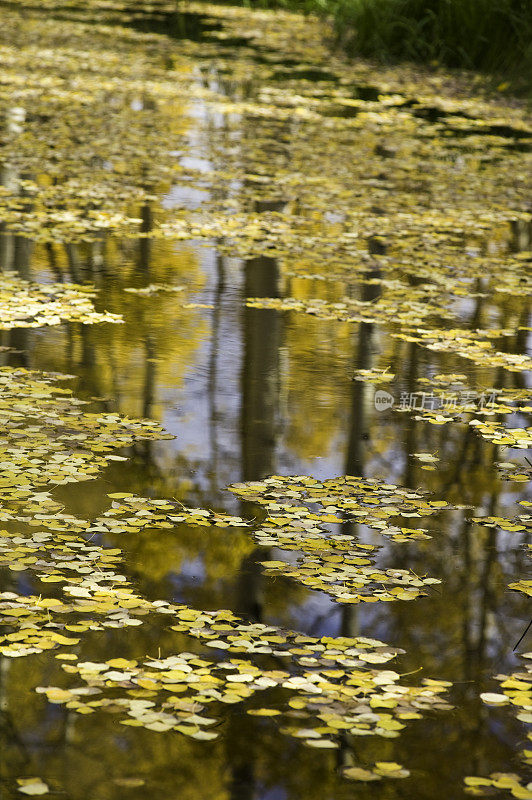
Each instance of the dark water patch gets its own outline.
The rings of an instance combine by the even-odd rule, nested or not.
[[[167,36],[173,39],[189,39],[195,41],[215,41],[210,35],[214,31],[222,31],[222,25],[214,21],[207,16],[198,13],[177,11],[173,13],[166,12],[162,13],[152,13],[148,11],[140,11],[134,13],[126,19],[126,26],[145,33],[155,33]]]
[[[365,101],[369,102],[373,102],[377,101],[379,97],[382,93],[382,90],[375,86],[369,85],[356,85],[353,90],[353,97]]]
[[[272,79],[278,81],[301,80],[312,82],[332,82],[336,83],[340,80],[337,75],[331,72],[314,68],[302,68],[304,69],[286,70],[278,70],[273,74]]]

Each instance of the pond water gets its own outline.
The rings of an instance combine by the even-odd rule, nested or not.
[[[53,795],[82,800],[129,797],[253,800],[465,797],[464,777],[512,773],[489,791],[527,798],[525,755],[530,708],[523,676],[515,703],[502,700],[499,676],[525,672],[531,632],[514,648],[529,623],[529,520],[526,516],[532,466],[525,456],[530,430],[531,122],[519,104],[491,98],[473,77],[350,63],[330,53],[318,22],[288,15],[192,4],[177,15],[170,4],[1,3],[3,61],[2,270],[41,284],[88,283],[96,287],[95,310],[122,315],[124,324],[71,322],[2,330],[2,366],[71,375],[66,384],[91,412],[150,418],[175,438],[135,440],[88,481],[47,482],[52,498],[77,519],[96,520],[125,493],[251,520],[249,527],[183,521],[85,533],[74,525],[72,536],[119,554],[117,569],[138,597],[206,611],[231,610],[252,627],[256,622],[313,637],[364,637],[403,650],[391,664],[406,685],[446,681],[442,704],[372,736],[352,722],[320,731],[331,747],[282,731],[304,716],[286,686],[212,705],[217,739],[201,741],[173,729],[121,724],[120,704],[82,713],[34,688],[79,686],[51,647],[16,658],[5,652],[0,663],[0,774],[3,796],[14,799],[37,775]],[[274,476],[310,476],[319,482],[345,475],[376,480],[382,495],[359,505],[354,516],[328,495],[321,535],[333,548],[327,556],[263,535],[264,503],[226,488]],[[66,665],[126,659],[112,687],[116,699],[131,690],[127,671],[138,662],[189,652],[216,663],[231,655],[145,610],[141,624],[80,630],[77,644],[61,648]],[[14,570],[9,547],[0,567],[0,589],[10,603],[15,596],[61,598],[61,582],[42,582],[42,562],[24,561]],[[346,563],[360,544],[371,554],[376,572],[357,603],[346,597],[352,579],[341,573],[328,592],[322,576]],[[419,595],[386,595],[388,576],[400,569],[412,581],[432,578]],[[235,651],[263,671],[289,669],[286,656]],[[27,517],[5,523],[18,546],[40,523]],[[399,780],[370,772],[380,762],[401,764],[411,774]],[[280,480],[269,515],[298,493]],[[441,506],[401,505],[394,487]],[[283,721],[246,712],[264,707],[289,711]],[[156,693],[149,681],[132,695],[151,703]],[[373,506],[397,506],[375,526]],[[350,549],[334,549],[340,536],[349,536]],[[35,424],[29,407],[18,427]],[[65,454],[78,446],[67,436]]]

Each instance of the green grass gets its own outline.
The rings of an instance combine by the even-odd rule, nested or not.
[[[528,68],[528,79],[532,70],[532,5],[530,0],[333,0],[332,12],[339,35],[348,37],[349,47],[361,55],[383,60],[404,59],[427,62],[438,61],[449,66],[502,71]],[[317,5],[326,4],[330,0],[315,0]]]
[[[532,82],[532,0],[243,0],[244,4],[253,7],[282,7],[305,12],[313,12],[332,18],[339,41],[349,53],[385,62],[405,60],[427,63],[436,62],[448,66],[509,74],[528,87]]]

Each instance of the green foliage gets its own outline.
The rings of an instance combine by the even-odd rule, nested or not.
[[[351,30],[350,45],[358,54],[382,59],[399,58],[427,61],[438,60],[450,66],[486,69],[512,69],[525,64],[532,65],[532,15],[529,3],[524,0],[403,0],[338,0],[332,9],[338,34],[344,36]]]
[[[448,66],[511,73],[528,82],[532,73],[532,10],[527,0],[245,0],[242,5],[263,8],[279,7],[331,17],[339,42],[352,54],[376,59],[380,61],[410,60],[428,63],[437,62]]]

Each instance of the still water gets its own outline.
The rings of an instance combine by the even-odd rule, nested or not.
[[[276,307],[249,307],[246,298],[378,302],[382,294],[422,289],[434,279],[439,288],[433,328],[502,329],[499,352],[527,355],[529,314],[527,287],[500,293],[505,258],[521,257],[524,274],[529,265],[530,227],[524,206],[522,218],[453,233],[453,218],[442,220],[448,206],[475,208],[480,170],[487,203],[524,177],[529,150],[525,133],[490,122],[465,121],[457,109],[435,111],[432,98],[410,98],[415,79],[397,99],[398,86],[409,76],[372,73],[374,83],[349,84],[350,68],[295,46],[295,55],[248,32],[267,23],[239,19],[240,39],[232,17],[194,10],[185,15],[143,12],[118,29],[140,35],[132,45],[156,60],[174,58],[166,67],[187,77],[178,127],[164,146],[164,156],[180,173],[150,184],[150,198],[137,205],[128,197],[141,236],[110,231],[86,239],[56,234],[49,240],[4,228],[1,268],[38,282],[91,282],[98,290],[95,307],[123,315],[124,325],[67,323],[56,327],[2,331],[2,364],[71,375],[70,387],[94,409],[157,420],[175,439],[135,443],[92,481],[57,487],[52,494],[73,515],[91,520],[110,506],[107,493],[126,492],[249,517],[254,510],[225,489],[231,483],[261,480],[269,475],[364,476],[413,490],[424,490],[461,508],[419,521],[432,538],[397,543],[360,523],[355,532],[361,542],[378,546],[377,567],[405,569],[442,580],[413,602],[344,604],[281,575],[266,574],[260,561],[294,557],[280,548],[261,548],[240,528],[200,528],[183,523],[171,529],[99,536],[100,544],[123,550],[122,571],[143,598],[182,603],[200,610],[228,609],[253,620],[317,636],[368,636],[404,650],[394,668],[401,673],[453,682],[447,697],[454,708],[411,721],[397,738],[344,737],[339,750],[312,750],[281,733],[272,720],[246,714],[246,703],[224,707],[217,741],[197,742],[174,731],[163,733],[120,725],[113,714],[78,715],[34,692],[36,686],[64,686],[65,677],[52,651],[1,662],[1,796],[15,798],[17,778],[38,775],[57,796],[83,800],[129,797],[252,800],[374,798],[462,798],[464,777],[524,771],[518,753],[526,743],[524,726],[509,708],[489,708],[478,695],[498,688],[493,676],[517,671],[522,663],[512,650],[529,622],[528,599],[507,586],[527,576],[526,534],[477,525],[471,516],[512,517],[523,510],[516,502],[530,497],[528,481],[507,481],[500,462],[527,465],[522,452],[482,439],[463,416],[436,426],[407,405],[426,379],[442,373],[463,375],[463,387],[526,389],[529,376],[400,339],[402,299],[391,315],[355,322]],[[75,651],[81,661],[143,658],[199,645],[178,637],[161,622],[146,621],[139,627],[85,633]],[[158,231],[205,208],[219,217],[247,212],[246,226],[267,215],[269,227],[240,244],[221,229],[181,239]],[[411,770],[410,778],[368,784],[341,779],[341,766],[396,761]],[[465,259],[485,256],[485,276],[472,279],[444,305],[441,301]],[[1,571],[2,590],[37,595],[44,589],[29,568],[23,572]],[[394,235],[408,239],[420,206],[442,219],[411,246],[393,251]],[[387,368],[396,377],[390,382],[356,381],[355,371]],[[131,89],[130,108],[150,116],[149,89]],[[431,259],[450,239],[459,267],[436,261],[433,276]],[[530,412],[497,415],[512,429],[529,426]],[[182,292],[131,293],[153,284],[180,285]],[[388,390],[395,403],[381,410],[374,401],[376,389]],[[79,11],[65,16],[68,25],[96,25]],[[59,182],[75,176],[75,165],[64,162]],[[365,125],[348,127],[360,110],[368,115]],[[392,104],[413,108],[386,119]],[[356,247],[347,246],[349,227],[357,232]],[[421,267],[417,278],[408,261],[417,257]],[[305,245],[289,240],[294,226]],[[531,638],[520,643],[520,653],[532,647]],[[294,111],[309,108],[318,119]]]

